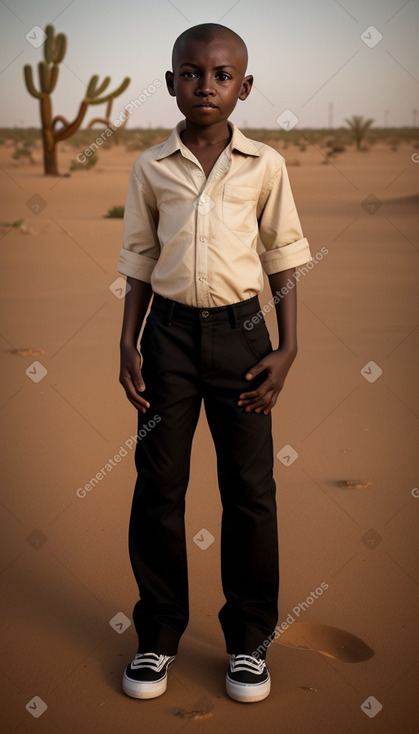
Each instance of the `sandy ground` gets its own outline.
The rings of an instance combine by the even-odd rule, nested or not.
[[[396,151],[377,145],[367,153],[345,152],[325,166],[317,149],[284,151],[299,211],[314,256],[324,247],[328,252],[299,282],[299,354],[274,412],[274,435],[278,492],[281,579],[279,635],[267,652],[273,690],[266,701],[248,706],[227,699],[224,684],[227,660],[217,613],[223,602],[219,568],[220,510],[214,455],[204,414],[200,420],[194,445],[186,514],[192,617],[170,672],[167,694],[153,701],[135,701],[121,693],[121,673],[136,650],[136,637],[130,616],[137,594],[127,555],[127,524],[135,475],[131,437],[136,431],[136,415],[118,383],[118,344],[123,304],[118,295],[116,266],[123,222],[103,218],[110,206],[124,203],[130,166],[136,154],[117,148],[101,152],[97,168],[58,179],[42,177],[40,165],[13,164],[10,148],[0,148],[2,191],[0,221],[7,224],[24,217],[23,228],[2,227],[1,412],[3,425],[2,558],[2,653],[0,665],[4,733],[144,732],[227,734],[365,734],[412,734],[418,732],[418,556],[415,550],[419,504],[416,467],[418,394],[417,386],[417,215],[419,166],[407,144]],[[76,495],[119,451],[121,457],[85,497]],[[59,156],[64,171],[74,151],[65,146]],[[199,543],[203,528],[215,538],[208,548]],[[267,319],[275,336],[273,313]]]

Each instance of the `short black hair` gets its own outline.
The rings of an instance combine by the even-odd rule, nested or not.
[[[186,29],[176,40],[173,47],[172,56],[172,65],[174,65],[175,55],[184,42],[190,39],[207,43],[220,39],[232,42],[241,48],[246,62],[246,68],[247,66],[248,54],[246,45],[243,40],[239,35],[229,28],[220,24],[212,23],[204,23]]]

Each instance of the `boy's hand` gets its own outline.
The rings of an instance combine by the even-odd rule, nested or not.
[[[240,393],[238,406],[244,406],[246,412],[264,413],[266,416],[271,411],[284,384],[288,372],[295,358],[297,352],[296,348],[292,350],[280,348],[270,353],[252,368],[249,371],[245,376],[247,380],[251,380],[264,370],[267,372],[267,377],[256,390]]]
[[[121,355],[119,380],[125,391],[128,399],[134,406],[138,410],[144,414],[151,404],[138,394],[145,390],[145,384],[142,377],[141,368],[141,359],[138,350],[133,346],[121,346]]]

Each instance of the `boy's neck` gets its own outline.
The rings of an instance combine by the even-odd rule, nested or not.
[[[187,147],[191,146],[195,148],[205,148],[211,146],[219,145],[223,142],[225,147],[231,138],[232,132],[226,120],[209,126],[198,126],[186,120],[186,125],[181,134],[182,141]]]

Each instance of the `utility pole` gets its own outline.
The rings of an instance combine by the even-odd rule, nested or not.
[[[333,122],[334,108],[333,103],[329,103],[328,112],[328,126],[329,128],[333,128]]]

